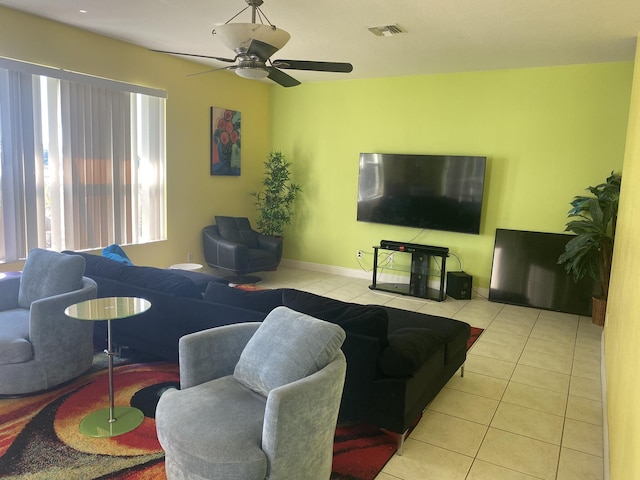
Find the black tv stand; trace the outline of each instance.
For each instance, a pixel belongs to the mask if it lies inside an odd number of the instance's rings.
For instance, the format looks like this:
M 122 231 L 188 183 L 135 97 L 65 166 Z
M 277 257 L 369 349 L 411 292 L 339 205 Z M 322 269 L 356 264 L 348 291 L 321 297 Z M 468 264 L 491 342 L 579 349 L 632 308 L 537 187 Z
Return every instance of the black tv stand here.
M 370 289 L 402 294 L 439 301 L 445 300 L 446 296 L 445 291 L 446 259 L 449 254 L 449 249 L 445 247 L 434 246 L 386 240 L 382 240 L 379 246 L 374 246 L 373 280 Z M 378 260 L 379 250 L 385 250 L 391 252 L 399 252 L 411 255 L 410 264 L 399 268 L 389 266 L 396 264 L 387 264 L 380 270 Z M 381 283 L 377 282 L 378 271 L 386 268 L 403 273 L 403 276 L 407 276 L 408 282 L 388 283 Z M 439 276 L 439 289 L 429 287 L 429 278 Z M 440 258 L 439 268 L 434 269 L 432 264 Z

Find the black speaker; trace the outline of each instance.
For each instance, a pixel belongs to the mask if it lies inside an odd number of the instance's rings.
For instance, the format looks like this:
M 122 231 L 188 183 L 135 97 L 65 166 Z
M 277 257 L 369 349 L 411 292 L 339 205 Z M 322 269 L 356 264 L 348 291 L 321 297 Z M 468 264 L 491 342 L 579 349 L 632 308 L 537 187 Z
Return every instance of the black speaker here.
M 472 276 L 462 272 L 447 272 L 447 284 L 446 291 L 448 296 L 460 300 L 471 299 L 472 287 Z

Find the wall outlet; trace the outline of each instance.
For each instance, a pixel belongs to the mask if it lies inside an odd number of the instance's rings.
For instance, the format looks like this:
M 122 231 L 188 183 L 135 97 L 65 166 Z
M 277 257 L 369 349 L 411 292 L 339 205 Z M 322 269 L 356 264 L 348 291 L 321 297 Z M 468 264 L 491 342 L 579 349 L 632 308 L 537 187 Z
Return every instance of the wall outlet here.
M 191 252 L 188 252 L 187 258 L 187 262 L 191 263 L 193 259 L 192 254 Z
M 357 258 L 362 258 L 363 254 L 362 250 L 357 250 Z

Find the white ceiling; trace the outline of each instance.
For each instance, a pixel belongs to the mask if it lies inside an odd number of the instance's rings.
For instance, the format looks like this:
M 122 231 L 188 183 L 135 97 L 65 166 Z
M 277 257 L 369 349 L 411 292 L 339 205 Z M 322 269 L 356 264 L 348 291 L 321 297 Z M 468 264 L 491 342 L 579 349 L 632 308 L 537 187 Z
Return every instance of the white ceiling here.
M 301 81 L 380 77 L 437 73 L 622 61 L 633 61 L 636 37 L 640 31 L 640 0 L 302 0 L 266 0 L 261 8 L 271 23 L 289 32 L 292 39 L 271 58 L 349 62 L 355 67 L 351 74 L 286 71 Z M 246 6 L 245 0 L 0 0 L 0 5 L 35 14 L 149 48 L 233 58 L 233 54 L 210 33 L 216 25 L 224 23 Z M 390 37 L 372 35 L 367 27 L 396 24 L 408 32 Z M 233 22 L 250 22 L 250 9 L 237 18 Z M 213 61 L 210 65 L 225 66 Z

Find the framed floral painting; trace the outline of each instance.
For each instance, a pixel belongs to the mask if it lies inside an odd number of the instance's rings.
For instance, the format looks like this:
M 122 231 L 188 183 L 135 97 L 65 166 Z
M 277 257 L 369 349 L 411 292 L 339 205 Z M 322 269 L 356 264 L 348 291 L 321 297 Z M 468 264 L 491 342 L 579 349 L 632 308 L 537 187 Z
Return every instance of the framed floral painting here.
M 215 107 L 211 107 L 210 111 L 211 119 L 211 144 L 210 175 L 215 175 L 238 176 L 241 174 L 241 112 Z

